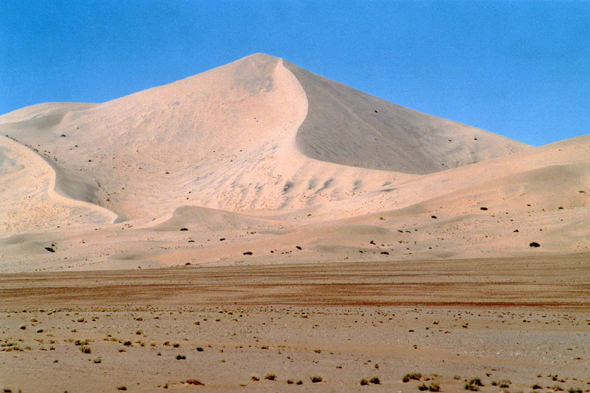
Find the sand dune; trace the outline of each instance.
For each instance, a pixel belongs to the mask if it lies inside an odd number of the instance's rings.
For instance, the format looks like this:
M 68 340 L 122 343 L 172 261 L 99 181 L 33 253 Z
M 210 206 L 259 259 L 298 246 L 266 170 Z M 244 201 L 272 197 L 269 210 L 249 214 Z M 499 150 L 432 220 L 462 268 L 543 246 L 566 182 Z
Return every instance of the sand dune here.
M 0 271 L 144 267 L 191 263 L 204 264 L 268 263 L 398 259 L 428 259 L 583 252 L 590 250 L 590 137 L 584 136 L 537 149 L 492 133 L 404 108 L 319 76 L 275 57 L 258 54 L 180 81 L 101 104 L 52 103 L 33 106 L 0 117 L 0 169 L 1 185 Z M 541 248 L 529 248 L 530 242 L 540 242 Z
M 290 63 L 284 64 L 294 74 L 305 90 L 309 103 L 308 115 L 297 133 L 297 143 L 300 150 L 309 157 L 319 160 L 358 167 L 419 174 L 427 174 L 478 162 L 525 150 L 527 145 L 486 131 L 429 115 L 394 104 L 314 74 Z

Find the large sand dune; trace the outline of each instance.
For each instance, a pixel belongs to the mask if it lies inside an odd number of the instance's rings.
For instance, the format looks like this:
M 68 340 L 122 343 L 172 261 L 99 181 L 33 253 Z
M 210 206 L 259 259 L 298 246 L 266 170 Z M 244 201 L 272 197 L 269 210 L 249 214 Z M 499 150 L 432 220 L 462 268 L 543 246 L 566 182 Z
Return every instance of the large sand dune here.
M 590 251 L 590 137 L 585 136 L 536 149 L 493 133 L 407 109 L 313 74 L 279 58 L 258 54 L 198 75 L 102 104 L 51 103 L 31 106 L 0 117 L 0 272 L 15 271 L 152 267 L 175 264 L 219 264 L 426 259 L 577 253 Z M 529 247 L 535 241 L 542 247 Z

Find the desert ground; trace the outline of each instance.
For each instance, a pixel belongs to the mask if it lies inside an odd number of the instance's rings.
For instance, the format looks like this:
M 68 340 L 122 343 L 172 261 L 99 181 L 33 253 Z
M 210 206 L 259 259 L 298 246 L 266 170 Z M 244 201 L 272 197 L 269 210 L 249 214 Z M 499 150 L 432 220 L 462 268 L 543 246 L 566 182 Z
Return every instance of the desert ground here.
M 202 390 L 231 391 L 480 391 L 489 392 L 590 391 L 590 142 L 590 134 L 536 148 L 484 130 L 401 107 L 310 72 L 284 60 L 260 53 L 192 77 L 104 103 L 45 103 L 0 115 L 0 385 L 5 391 L 42 392 Z
M 587 254 L 574 256 L 440 261 L 372 262 L 222 267 L 187 267 L 106 271 L 11 274 L 1 275 L 1 327 L 0 378 L 11 391 L 84 392 L 128 390 L 145 392 L 209 390 L 218 391 L 390 391 L 413 392 L 436 382 L 442 391 L 462 391 L 469 382 L 478 377 L 483 385 L 472 387 L 484 392 L 553 391 L 573 389 L 590 390 L 589 360 L 590 324 Z M 421 373 L 422 378 L 403 383 L 405 374 Z M 321 382 L 312 382 L 312 377 L 321 377 Z M 378 384 L 369 381 L 376 376 Z

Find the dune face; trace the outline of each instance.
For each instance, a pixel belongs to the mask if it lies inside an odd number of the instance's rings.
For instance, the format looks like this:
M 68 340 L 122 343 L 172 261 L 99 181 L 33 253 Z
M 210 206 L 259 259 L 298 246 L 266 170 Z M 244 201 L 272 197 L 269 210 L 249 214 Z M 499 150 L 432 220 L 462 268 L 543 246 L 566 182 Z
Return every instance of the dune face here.
M 199 75 L 101 104 L 52 103 L 33 106 L 0 116 L 0 271 L 13 271 L 165 266 L 169 264 L 311 262 L 315 261 L 450 258 L 581 252 L 589 252 L 590 140 L 586 136 L 536 149 L 492 133 L 398 106 L 322 77 L 275 57 L 256 54 Z M 542 243 L 538 250 L 528 246 L 532 242 Z
M 290 63 L 286 63 L 287 68 L 296 76 L 306 92 L 309 102 L 308 116 L 297 133 L 297 145 L 306 156 L 319 160 L 365 168 L 416 174 L 427 174 L 499 157 L 526 149 L 527 145 L 472 127 L 432 116 L 399 106 L 314 74 Z

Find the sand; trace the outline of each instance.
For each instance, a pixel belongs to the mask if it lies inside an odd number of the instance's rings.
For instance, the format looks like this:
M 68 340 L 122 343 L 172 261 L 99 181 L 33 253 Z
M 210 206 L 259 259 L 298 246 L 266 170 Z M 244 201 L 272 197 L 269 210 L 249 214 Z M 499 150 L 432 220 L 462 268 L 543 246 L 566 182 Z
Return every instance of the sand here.
M 421 384 L 439 383 L 442 392 L 461 391 L 472 378 L 481 378 L 483 392 L 500 392 L 499 381 L 510 380 L 508 391 L 529 391 L 536 383 L 548 392 L 555 387 L 589 389 L 588 346 L 590 331 L 588 305 L 588 266 L 583 256 L 549 257 L 522 260 L 517 258 L 473 260 L 352 263 L 230 267 L 180 267 L 172 269 L 13 274 L 0 276 L 0 311 L 1 327 L 0 381 L 13 391 L 114 391 L 123 385 L 130 391 L 154 392 L 163 390 L 252 391 L 389 391 L 416 392 Z M 420 372 L 423 379 L 403 383 L 404 374 Z M 361 387 L 360 380 L 377 377 L 380 383 Z M 187 384 L 192 379 L 202 382 L 204 386 Z M 312 383 L 313 376 L 321 376 L 322 382 Z M 80 350 L 85 343 L 91 353 Z M 275 380 L 263 379 L 274 374 Z
M 380 260 L 437 259 L 538 255 L 589 252 L 590 236 L 590 137 L 584 136 L 537 149 L 492 133 L 404 108 L 329 80 L 274 57 L 258 54 L 180 81 L 101 104 L 51 103 L 25 108 L 0 117 L 1 185 L 0 272 L 161 267 L 188 263 L 209 265 Z M 542 247 L 529 247 L 534 241 Z
M 484 381 L 480 391 L 530 391 L 535 383 L 547 391 L 555 387 L 589 389 L 587 367 L 590 286 L 590 135 L 535 148 L 483 130 L 401 107 L 316 75 L 282 59 L 256 54 L 199 75 L 101 104 L 51 103 L 24 108 L 0 117 L 0 386 L 13 391 L 115 391 L 118 387 L 141 391 L 181 390 L 254 391 L 413 391 L 439 383 L 443 391 L 460 391 L 475 376 Z M 421 380 L 401 381 L 405 373 L 421 372 Z M 87 339 L 91 353 L 83 353 L 75 341 Z M 500 379 L 510 379 L 509 387 L 499 387 Z M 359 384 L 376 376 L 380 383 Z M 322 375 L 322 382 L 313 383 L 310 377 Z M 205 385 L 186 383 L 193 378 Z

